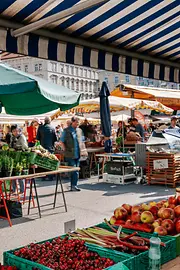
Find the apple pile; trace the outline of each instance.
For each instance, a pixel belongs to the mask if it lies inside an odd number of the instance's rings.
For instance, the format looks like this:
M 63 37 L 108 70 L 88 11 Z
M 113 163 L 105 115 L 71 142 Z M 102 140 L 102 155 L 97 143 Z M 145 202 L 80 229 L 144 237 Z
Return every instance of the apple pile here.
M 50 242 L 48 241 L 44 243 L 40 244 L 31 243 L 30 246 L 27 246 L 15 251 L 14 254 L 19 257 L 36 262 L 52 269 L 59 270 L 101 270 L 109 267 L 114 265 L 114 261 L 108 258 L 99 257 L 98 253 L 89 251 L 84 241 L 77 239 L 68 239 L 68 237 L 62 239 L 59 237 Z
M 156 232 L 160 235 L 172 235 L 180 233 L 180 196 L 176 197 L 171 195 L 168 200 L 164 200 L 157 202 L 151 202 L 148 204 L 144 203 L 140 205 L 132 206 L 128 204 L 124 204 L 120 207 L 116 208 L 113 215 L 110 220 L 110 224 L 119 226 L 120 225 L 125 228 L 138 230 L 146 232 Z
M 1 262 L 0 264 L 0 270 L 16 270 L 18 269 L 14 266 L 7 266 L 1 265 Z

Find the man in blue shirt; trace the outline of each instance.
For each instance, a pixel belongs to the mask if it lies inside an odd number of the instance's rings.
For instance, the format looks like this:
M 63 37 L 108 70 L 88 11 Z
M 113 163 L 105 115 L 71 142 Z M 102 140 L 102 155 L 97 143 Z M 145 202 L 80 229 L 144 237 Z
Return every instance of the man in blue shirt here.
M 76 117 L 72 117 L 71 121 L 71 125 L 65 129 L 64 130 L 63 132 L 60 140 L 61 140 L 64 151 L 65 160 L 67 161 L 69 166 L 79 167 L 80 163 L 80 147 L 77 132 L 77 128 L 79 124 L 79 119 Z M 80 190 L 77 186 L 79 175 L 78 171 L 76 171 L 71 173 L 71 190 L 74 191 L 80 191 Z

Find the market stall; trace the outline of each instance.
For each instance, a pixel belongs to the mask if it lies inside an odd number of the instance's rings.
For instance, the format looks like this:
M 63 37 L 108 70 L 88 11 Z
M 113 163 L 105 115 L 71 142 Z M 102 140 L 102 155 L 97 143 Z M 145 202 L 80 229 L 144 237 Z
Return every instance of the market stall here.
M 177 194 L 161 201 L 145 203 L 138 205 L 130 205 L 126 203 L 115 209 L 113 215 L 110 220 L 104 219 L 104 222 L 92 226 L 87 228 L 81 228 L 71 231 L 64 235 L 45 240 L 39 243 L 32 243 L 27 246 L 8 251 L 4 253 L 4 264 L 19 267 L 20 269 L 25 268 L 31 269 L 35 268 L 42 269 L 56 269 L 56 268 L 69 270 L 73 268 L 77 270 L 81 269 L 103 270 L 101 269 L 116 270 L 138 270 L 140 269 L 145 270 L 149 268 L 152 263 L 158 264 L 158 267 L 176 258 L 180 253 L 180 225 L 179 221 L 180 213 L 180 198 L 178 191 Z M 149 257 L 150 251 L 155 240 L 154 237 L 158 237 L 158 249 L 160 253 L 160 259 Z M 151 234 L 157 231 L 157 235 Z

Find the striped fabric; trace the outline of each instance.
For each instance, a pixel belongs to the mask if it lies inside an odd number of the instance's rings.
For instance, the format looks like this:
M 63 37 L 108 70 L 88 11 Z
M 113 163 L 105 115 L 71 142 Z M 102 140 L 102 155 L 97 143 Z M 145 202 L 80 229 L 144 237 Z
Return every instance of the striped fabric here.
M 110 0 L 102 4 L 88 9 L 79 13 L 70 16 L 49 25 L 45 28 L 52 34 L 64 34 L 64 41 L 60 38 L 54 38 L 46 33 L 46 38 L 42 35 L 29 34 L 16 38 L 11 35 L 11 29 L 4 28 L 0 28 L 0 50 L 64 62 L 117 72 L 174 82 L 180 83 L 180 0 L 130 0 L 126 1 L 120 0 Z M 87 0 L 9 0 L 7 1 L 0 1 L 0 19 L 4 19 L 11 22 L 23 24 L 31 23 L 72 7 Z M 68 38 L 73 38 L 71 43 Z M 79 39 L 79 43 L 74 41 Z

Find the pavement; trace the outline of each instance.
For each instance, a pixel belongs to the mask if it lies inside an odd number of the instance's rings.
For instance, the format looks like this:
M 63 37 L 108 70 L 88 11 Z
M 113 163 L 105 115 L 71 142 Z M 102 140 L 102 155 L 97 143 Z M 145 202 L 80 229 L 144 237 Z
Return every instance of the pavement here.
M 69 192 L 69 182 L 64 180 L 63 183 L 68 210 L 66 214 L 63 204 L 62 195 L 59 191 L 57 198 L 57 207 L 53 210 L 52 205 L 54 196 L 55 182 L 43 181 L 37 181 L 38 192 L 42 213 L 42 218 L 39 218 L 37 208 L 32 209 L 29 216 L 27 214 L 27 202 L 23 206 L 23 216 L 24 217 L 12 220 L 13 226 L 9 228 L 8 221 L 0 219 L 0 262 L 2 259 L 2 253 L 7 250 L 13 249 L 22 246 L 26 245 L 32 242 L 37 242 L 55 237 L 64 233 L 64 223 L 70 221 L 75 220 L 75 228 L 90 226 L 102 222 L 104 218 L 110 218 L 115 208 L 124 203 L 134 204 L 165 199 L 169 196 L 175 194 L 175 189 L 163 186 L 152 186 L 136 184 L 120 185 L 108 184 L 101 181 L 99 183 L 96 176 L 94 178 L 79 181 L 79 187 L 81 188 L 81 192 Z

